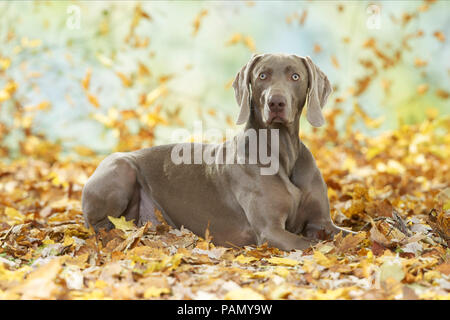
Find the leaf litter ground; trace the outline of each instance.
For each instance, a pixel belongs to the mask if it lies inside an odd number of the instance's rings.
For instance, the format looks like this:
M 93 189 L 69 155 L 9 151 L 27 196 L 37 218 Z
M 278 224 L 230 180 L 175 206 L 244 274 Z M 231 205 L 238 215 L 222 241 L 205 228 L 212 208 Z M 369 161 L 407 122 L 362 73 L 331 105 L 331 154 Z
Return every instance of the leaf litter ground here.
M 0 164 L 0 299 L 450 299 L 449 231 L 450 213 L 449 162 L 450 154 L 449 118 L 429 119 L 420 125 L 402 126 L 397 130 L 378 137 L 367 137 L 355 130 L 338 136 L 333 125 L 337 110 L 327 113 L 328 127 L 324 130 L 314 131 L 302 138 L 314 154 L 328 186 L 332 217 L 338 225 L 355 230 L 358 234 L 321 241 L 305 251 L 286 252 L 266 246 L 226 247 L 214 246 L 207 231 L 202 239 L 184 228 L 174 229 L 165 224 L 154 226 L 150 224 L 137 228 L 130 220 L 110 219 L 117 228 L 97 234 L 85 227 L 80 204 L 82 187 L 101 159 L 82 160 L 41 160 L 29 157 Z

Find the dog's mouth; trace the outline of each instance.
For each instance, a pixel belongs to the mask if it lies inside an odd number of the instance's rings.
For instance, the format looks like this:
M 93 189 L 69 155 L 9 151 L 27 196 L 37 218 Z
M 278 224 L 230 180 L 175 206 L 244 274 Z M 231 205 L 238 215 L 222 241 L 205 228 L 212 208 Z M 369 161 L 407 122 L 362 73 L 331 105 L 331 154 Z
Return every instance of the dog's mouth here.
M 267 122 L 268 125 L 276 123 L 285 124 L 287 121 L 284 115 L 284 112 L 269 112 L 269 116 Z

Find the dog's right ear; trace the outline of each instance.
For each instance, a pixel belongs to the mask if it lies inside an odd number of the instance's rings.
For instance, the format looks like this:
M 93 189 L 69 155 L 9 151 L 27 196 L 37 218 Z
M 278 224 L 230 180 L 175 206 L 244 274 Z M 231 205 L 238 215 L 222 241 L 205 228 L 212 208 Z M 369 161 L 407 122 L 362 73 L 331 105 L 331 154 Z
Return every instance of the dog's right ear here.
M 250 60 L 247 64 L 243 66 L 236 76 L 232 84 L 233 88 L 234 88 L 236 100 L 241 109 L 236 124 L 240 125 L 247 122 L 250 114 L 250 84 L 251 72 L 255 63 L 264 55 L 253 54 Z

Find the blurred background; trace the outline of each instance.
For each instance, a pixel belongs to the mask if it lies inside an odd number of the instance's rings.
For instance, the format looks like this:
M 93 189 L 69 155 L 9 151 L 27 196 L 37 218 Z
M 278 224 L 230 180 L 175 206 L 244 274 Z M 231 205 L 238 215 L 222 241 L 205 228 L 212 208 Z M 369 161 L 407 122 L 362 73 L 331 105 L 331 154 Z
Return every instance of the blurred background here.
M 450 115 L 450 48 L 448 39 L 450 27 L 450 1 L 405 1 L 14 1 L 0 1 L 0 157 L 7 160 L 24 155 L 53 160 L 58 156 L 83 157 L 106 154 L 115 151 L 127 151 L 157 144 L 170 143 L 172 129 L 183 127 L 192 130 L 194 120 L 203 119 L 203 128 L 238 129 L 234 122 L 239 110 L 231 86 L 232 79 L 253 53 L 282 52 L 308 56 L 327 74 L 335 90 L 325 108 L 326 112 L 339 114 L 335 124 L 338 131 L 344 131 L 349 122 L 358 130 L 369 136 L 375 136 L 404 124 L 420 123 L 426 119 Z M 300 131 L 307 132 L 312 129 L 303 119 Z

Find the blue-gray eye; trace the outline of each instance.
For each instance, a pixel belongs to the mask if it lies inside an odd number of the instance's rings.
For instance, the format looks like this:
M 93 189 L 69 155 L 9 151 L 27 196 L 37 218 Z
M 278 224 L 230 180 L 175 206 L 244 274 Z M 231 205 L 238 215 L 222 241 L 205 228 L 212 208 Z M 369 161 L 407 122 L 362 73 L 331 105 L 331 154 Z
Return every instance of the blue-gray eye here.
M 259 76 L 259 77 L 261 80 L 265 80 L 267 77 L 268 76 L 264 73 L 261 73 Z
M 300 76 L 296 73 L 295 73 L 291 76 L 292 80 L 296 81 L 300 79 Z

